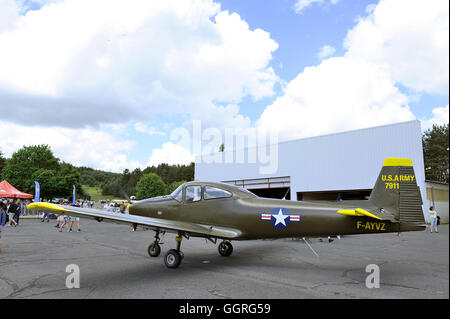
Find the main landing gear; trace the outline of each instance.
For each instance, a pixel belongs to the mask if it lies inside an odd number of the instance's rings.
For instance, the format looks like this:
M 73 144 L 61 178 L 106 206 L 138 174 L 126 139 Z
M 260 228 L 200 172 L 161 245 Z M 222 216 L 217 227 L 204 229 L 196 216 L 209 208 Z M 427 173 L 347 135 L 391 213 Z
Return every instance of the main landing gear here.
M 169 268 L 177 268 L 180 264 L 182 260 L 184 257 L 184 255 L 180 250 L 182 238 L 182 235 L 179 233 L 177 237 L 176 236 L 177 248 L 175 249 L 170 249 L 166 254 L 164 258 L 165 265 Z
M 165 265 L 169 268 L 178 268 L 185 255 L 180 250 L 183 237 L 183 233 L 180 232 L 176 238 L 177 245 L 176 249 L 171 249 L 166 253 L 164 257 L 164 261 Z M 161 231 L 157 230 L 155 235 L 155 239 L 153 243 L 149 245 L 148 250 L 148 254 L 152 257 L 157 257 L 161 254 L 160 240 L 159 235 Z M 218 249 L 220 255 L 226 257 L 231 255 L 233 251 L 233 245 L 228 241 L 224 240 L 219 244 Z M 207 238 L 216 244 L 216 238 Z M 188 234 L 184 234 L 187 239 L 189 239 Z

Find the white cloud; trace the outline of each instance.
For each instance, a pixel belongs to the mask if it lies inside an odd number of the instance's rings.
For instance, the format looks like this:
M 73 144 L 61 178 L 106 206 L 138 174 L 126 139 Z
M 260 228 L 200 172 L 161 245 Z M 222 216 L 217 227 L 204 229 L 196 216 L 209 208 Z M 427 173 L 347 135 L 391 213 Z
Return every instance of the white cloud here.
M 143 166 L 136 161 L 129 161 L 126 154 L 134 146 L 135 142 L 130 140 L 118 140 L 114 135 L 98 130 L 87 129 L 51 128 L 47 128 L 31 126 L 27 126 L 0 121 L 0 148 L 5 154 L 5 156 L 10 157 L 12 153 L 25 146 L 41 144 L 48 144 L 57 158 L 76 166 L 86 166 L 113 172 L 121 172 L 126 168 L 132 169 Z
M 0 33 L 4 32 L 9 31 L 14 28 L 16 24 L 20 17 L 20 9 L 16 2 L 13 0 L 1 0 L 0 3 Z
M 397 90 L 392 81 L 382 68 L 362 60 L 356 60 L 343 57 L 325 59 L 319 66 L 307 68 L 286 86 L 284 95 L 275 100 L 273 104 L 267 107 L 257 122 L 257 129 L 266 132 L 277 132 L 280 140 L 291 139 L 325 134 L 415 119 L 408 106 L 408 98 Z
M 328 45 L 324 45 L 319 51 L 317 54 L 317 55 L 319 58 L 321 60 L 328 57 L 332 56 L 336 51 L 336 49 L 332 46 Z
M 33 118 L 34 123 L 45 125 L 62 125 L 78 127 L 100 123 L 115 123 L 132 119 L 150 120 L 157 114 L 185 114 L 202 109 L 204 114 L 214 111 L 215 103 L 237 103 L 245 96 L 249 95 L 256 99 L 273 95 L 273 86 L 279 79 L 269 64 L 278 45 L 270 38 L 270 34 L 260 29 L 251 30 L 248 25 L 239 15 L 220 10 L 220 5 L 210 0 L 169 0 L 165 1 L 113 0 L 66 0 L 56 3 L 46 4 L 39 10 L 30 10 L 14 24 L 8 23 L 9 32 L 0 32 L 0 110 L 4 119 L 20 122 Z
M 305 8 L 306 8 L 310 6 L 315 3 L 323 3 L 326 1 L 324 0 L 297 0 L 297 2 L 295 3 L 293 8 L 294 10 L 297 14 L 301 14 Z M 335 4 L 339 2 L 339 0 L 330 0 L 329 3 L 330 4 Z
M 435 125 L 444 125 L 449 123 L 449 104 L 445 105 L 447 106 L 434 108 L 432 111 L 432 115 L 433 115 L 430 119 L 424 120 L 422 120 L 422 130 L 424 131 L 430 129 Z
M 187 150 L 181 146 L 177 144 L 170 142 L 162 144 L 162 148 L 154 149 L 150 158 L 146 166 L 156 166 L 162 163 L 165 163 L 171 165 L 176 165 L 178 164 L 183 165 L 188 165 L 195 160 L 194 156 Z
M 360 19 L 355 27 L 348 32 L 344 45 L 348 50 L 346 56 L 352 58 L 361 58 L 379 65 L 385 68 L 395 82 L 413 90 L 433 94 L 448 94 L 449 78 L 449 2 L 445 0 L 433 0 L 429 1 L 413 0 L 403 0 L 389 1 L 381 0 L 378 5 L 370 7 L 368 16 Z
M 449 122 L 449 106 L 448 104 L 444 107 L 439 107 L 432 110 L 433 117 L 430 121 L 434 124 L 441 125 L 450 123 Z
M 159 131 L 154 127 L 152 127 L 148 128 L 145 124 L 140 122 L 136 122 L 134 127 L 136 132 L 143 133 L 145 133 L 151 136 L 156 135 L 165 136 L 166 134 L 165 132 Z
M 194 119 L 201 119 L 203 127 L 212 127 L 220 129 L 231 128 L 235 127 L 246 128 L 251 126 L 251 122 L 250 118 L 239 114 L 239 106 L 236 104 L 230 104 L 223 106 L 218 106 L 211 104 L 201 108 L 199 107 L 198 109 L 191 113 Z
M 347 53 L 342 57 L 335 57 L 324 60 L 317 66 L 307 68 L 287 85 L 283 95 L 278 98 L 265 110 L 256 124 L 259 130 L 277 132 L 280 139 L 292 139 L 411 120 L 415 118 L 408 106 L 408 101 L 419 98 L 423 92 L 438 94 L 448 94 L 448 59 L 449 53 L 448 38 L 448 2 L 434 0 L 429 2 L 400 0 L 396 1 L 381 0 L 379 4 L 367 6 L 367 17 L 359 18 L 355 27 L 348 32 L 344 42 Z M 434 114 L 434 121 L 442 118 L 445 110 L 437 109 Z M 317 1 L 298 1 L 299 6 L 303 8 Z M 408 96 L 396 87 L 400 84 L 409 89 Z

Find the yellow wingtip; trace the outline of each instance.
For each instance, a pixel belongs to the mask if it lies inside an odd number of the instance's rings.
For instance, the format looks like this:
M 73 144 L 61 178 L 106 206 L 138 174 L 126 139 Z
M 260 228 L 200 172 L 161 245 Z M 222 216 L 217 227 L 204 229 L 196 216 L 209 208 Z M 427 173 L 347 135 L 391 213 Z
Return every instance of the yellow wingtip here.
M 55 211 L 66 212 L 67 210 L 58 206 L 54 204 L 43 202 L 36 202 L 28 205 L 27 208 L 29 210 L 48 210 Z
M 403 158 L 386 158 L 384 162 L 383 166 L 413 166 L 412 160 L 411 159 Z

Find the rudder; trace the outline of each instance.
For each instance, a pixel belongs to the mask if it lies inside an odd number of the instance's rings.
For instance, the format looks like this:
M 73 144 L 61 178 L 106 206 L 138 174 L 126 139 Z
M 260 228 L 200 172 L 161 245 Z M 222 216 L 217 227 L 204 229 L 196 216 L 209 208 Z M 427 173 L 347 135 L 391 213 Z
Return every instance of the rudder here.
M 403 223 L 421 224 L 425 224 L 422 208 L 422 199 L 420 190 L 417 184 L 412 161 L 411 159 L 395 158 L 387 158 L 384 163 L 374 188 L 370 196 L 369 201 L 377 207 L 382 208 L 387 212 L 393 215 L 396 220 Z

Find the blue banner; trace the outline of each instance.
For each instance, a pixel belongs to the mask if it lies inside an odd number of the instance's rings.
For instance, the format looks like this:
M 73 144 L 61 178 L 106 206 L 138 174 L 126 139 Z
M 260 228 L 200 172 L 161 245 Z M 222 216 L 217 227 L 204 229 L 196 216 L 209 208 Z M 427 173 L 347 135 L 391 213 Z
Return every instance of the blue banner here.
M 40 185 L 38 181 L 33 182 L 35 183 L 35 191 L 34 202 L 39 202 L 40 200 Z
M 73 196 L 72 205 L 75 205 L 76 197 L 76 188 L 74 184 L 73 187 Z

